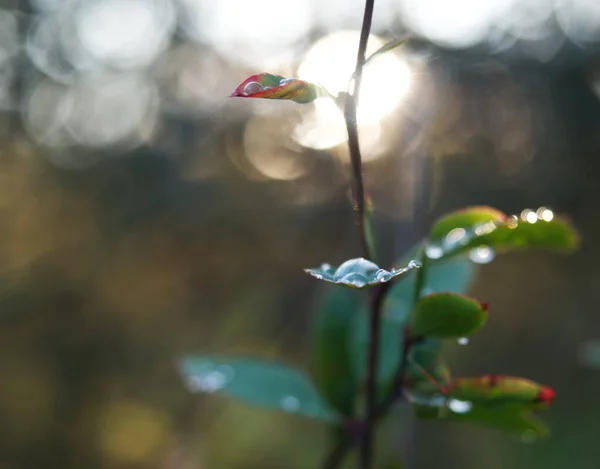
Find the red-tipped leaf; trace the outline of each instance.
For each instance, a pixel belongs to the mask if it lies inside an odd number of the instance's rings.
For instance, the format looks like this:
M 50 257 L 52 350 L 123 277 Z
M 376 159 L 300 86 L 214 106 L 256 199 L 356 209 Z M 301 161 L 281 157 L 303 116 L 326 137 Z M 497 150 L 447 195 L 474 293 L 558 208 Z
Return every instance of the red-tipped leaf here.
M 298 103 L 309 103 L 320 97 L 332 97 L 330 93 L 323 87 L 306 81 L 295 78 L 287 78 L 273 74 L 264 73 L 250 76 L 239 85 L 232 93 L 229 97 L 255 98 L 274 99 L 291 100 Z

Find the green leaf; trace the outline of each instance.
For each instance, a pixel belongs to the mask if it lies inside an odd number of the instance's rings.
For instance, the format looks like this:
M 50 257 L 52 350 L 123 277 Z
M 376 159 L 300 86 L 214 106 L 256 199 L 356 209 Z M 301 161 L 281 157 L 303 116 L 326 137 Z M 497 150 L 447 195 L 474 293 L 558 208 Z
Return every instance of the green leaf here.
M 480 263 L 486 263 L 493 259 L 495 250 L 501 252 L 518 249 L 537 248 L 566 252 L 570 252 L 577 248 L 579 241 L 578 235 L 567 222 L 556 217 L 552 211 L 542 206 L 536 211 L 526 209 L 521 212 L 520 216 L 508 216 L 490 207 L 472 207 L 444 216 L 435 223 L 430 234 L 430 241 L 426 247 L 426 253 L 429 259 L 438 259 L 469 251 L 470 260 Z
M 508 218 L 506 214 L 494 208 L 485 206 L 473 206 L 453 212 L 442 217 L 435 222 L 430 232 L 430 239 L 435 240 L 446 237 L 452 230 L 463 228 L 470 228 L 490 223 L 504 223 Z
M 441 259 L 436 262 L 428 262 L 423 273 L 424 277 L 422 288 L 422 295 L 445 292 L 458 293 L 466 293 L 476 274 L 477 266 L 464 255 L 460 255 L 445 259 Z M 412 308 L 413 296 L 415 285 L 415 275 L 406 275 L 397 280 L 391 288 L 388 294 L 390 304 L 384 310 L 384 314 L 400 321 L 406 320 Z M 418 245 L 410 251 L 403 259 L 419 259 L 422 245 Z
M 434 406 L 419 404 L 414 405 L 415 412 L 418 418 L 425 420 L 437 419 L 443 421 L 463 423 L 491 428 L 514 434 L 528 441 L 532 441 L 547 436 L 548 432 L 547 426 L 525 408 L 517 404 L 506 404 L 494 406 L 487 406 L 483 404 L 472 404 L 450 399 L 446 401 L 446 405 Z
M 406 267 L 401 269 L 393 269 L 389 271 L 382 269 L 376 264 L 363 258 L 357 258 L 346 261 L 337 268 L 333 267 L 329 264 L 322 264 L 319 268 L 305 269 L 305 272 L 316 278 L 327 282 L 341 285 L 346 287 L 358 289 L 367 288 L 384 283 L 388 282 L 409 272 L 412 270 L 420 267 L 420 263 L 416 261 L 410 261 Z
M 503 402 L 542 405 L 548 405 L 552 400 L 554 396 L 554 390 L 549 387 L 539 384 L 527 379 L 518 377 L 494 375 L 482 375 L 484 376 L 469 378 L 456 378 L 452 384 L 449 396 L 460 400 L 476 402 L 496 403 Z
M 416 305 L 411 318 L 411 332 L 414 337 L 430 336 L 442 338 L 458 338 L 470 335 L 483 326 L 487 318 L 487 306 L 473 299 L 455 293 L 434 293 L 421 298 Z
M 325 88 L 319 85 L 295 78 L 287 78 L 277 75 L 267 73 L 251 75 L 239 85 L 232 93 L 230 97 L 255 98 L 290 100 L 300 103 L 309 103 L 320 97 L 333 97 Z
M 355 377 L 352 371 L 351 357 L 348 351 L 350 347 L 352 329 L 356 317 L 361 315 L 365 298 L 358 291 L 327 286 L 327 289 L 313 316 L 312 333 L 312 364 L 311 368 L 316 386 L 329 403 L 344 415 L 349 416 L 353 414 L 357 385 Z
M 253 358 L 241 358 L 210 356 L 191 356 L 183 358 L 180 362 L 180 371 L 190 390 L 195 392 L 218 393 L 240 400 L 252 405 L 260 406 L 328 421 L 337 421 L 338 414 L 324 401 L 308 377 L 299 370 L 280 363 Z
M 385 44 L 375 52 L 369 56 L 366 60 L 364 64 L 365 66 L 379 56 L 396 48 L 402 45 L 410 39 L 410 35 L 405 35 L 399 38 L 394 38 Z
M 427 337 L 412 346 L 409 357 L 407 371 L 406 380 L 408 388 L 412 390 L 428 394 L 434 394 L 438 393 L 440 387 L 449 387 L 451 383 L 451 374 L 449 369 L 443 362 L 441 358 L 442 344 L 441 340 L 429 337 Z
M 384 395 L 388 389 L 393 377 L 402 357 L 403 337 L 404 325 L 399 322 L 383 317 L 380 324 L 379 357 L 378 370 L 376 383 L 379 390 L 379 395 Z M 369 340 L 369 315 L 367 310 L 362 314 L 356 315 L 353 330 L 351 345 L 348 352 L 352 359 L 353 373 L 357 380 L 361 382 L 365 380 L 367 373 L 367 363 Z

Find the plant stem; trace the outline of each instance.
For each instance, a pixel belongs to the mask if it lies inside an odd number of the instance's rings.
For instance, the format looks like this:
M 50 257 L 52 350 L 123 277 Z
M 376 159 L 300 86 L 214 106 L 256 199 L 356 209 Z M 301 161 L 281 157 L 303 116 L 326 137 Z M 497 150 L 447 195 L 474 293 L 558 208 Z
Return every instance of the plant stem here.
M 353 174 L 352 188 L 354 209 L 356 213 L 356 224 L 365 258 L 372 260 L 373 254 L 368 240 L 365 211 L 365 195 L 362 171 L 362 160 L 359 143 L 357 120 L 357 108 L 362 80 L 362 75 L 368 41 L 370 33 L 375 0 L 366 0 L 355 69 L 353 76 L 353 85 L 346 96 L 344 114 L 348 138 L 348 144 Z
M 353 182 L 352 187 L 358 232 L 365 258 L 372 259 L 374 254 L 368 241 L 369 228 L 365 225 L 371 221 L 366 218 L 365 206 L 366 202 L 362 172 L 362 160 L 359 143 L 357 120 L 357 106 L 362 80 L 362 74 L 371 26 L 375 0 L 366 0 L 357 54 L 356 65 L 353 77 L 353 84 L 346 98 L 344 115 L 348 136 L 348 143 L 353 173 Z M 369 469 L 372 460 L 373 446 L 373 430 L 375 419 L 376 391 L 375 387 L 378 365 L 379 334 L 381 314 L 381 308 L 386 289 L 383 284 L 374 293 L 371 305 L 367 378 L 365 396 L 365 430 L 361 440 L 359 461 L 361 469 Z

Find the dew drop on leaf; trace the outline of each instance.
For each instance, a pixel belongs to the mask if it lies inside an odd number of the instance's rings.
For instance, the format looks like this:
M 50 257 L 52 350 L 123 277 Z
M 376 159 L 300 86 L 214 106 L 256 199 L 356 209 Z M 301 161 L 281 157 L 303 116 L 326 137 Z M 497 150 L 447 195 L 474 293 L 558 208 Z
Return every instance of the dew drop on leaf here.
M 392 276 L 391 273 L 383 269 L 379 269 L 376 273 L 374 279 L 379 282 L 386 282 L 390 280 Z
M 487 246 L 480 246 L 473 249 L 469 252 L 469 259 L 475 263 L 480 264 L 485 264 L 491 262 L 495 257 L 495 251 Z
M 341 281 L 350 274 L 355 273 L 360 274 L 367 283 L 369 277 L 373 276 L 380 268 L 374 263 L 363 258 L 358 258 L 356 259 L 352 259 L 345 262 L 339 266 L 333 276 L 333 281 Z
M 264 89 L 262 85 L 258 82 L 252 81 L 253 82 L 248 82 L 244 87 L 242 94 L 246 96 L 248 96 L 259 92 L 264 91 Z
M 517 227 L 519 222 L 518 216 L 514 215 L 510 217 L 509 217 L 506 223 L 506 225 L 509 227 L 507 228 L 513 229 Z
M 450 245 L 454 245 L 460 243 L 464 240 L 466 240 L 466 230 L 463 228 L 455 228 L 450 231 L 446 236 L 445 242 Z
M 280 81 L 279 86 L 283 86 L 291 82 L 297 80 L 294 78 L 285 78 Z
M 364 275 L 356 272 L 352 272 L 347 274 L 337 281 L 344 284 L 351 285 L 360 288 L 364 287 L 370 280 Z
M 536 212 L 537 218 L 538 218 L 547 222 L 551 222 L 554 217 L 554 215 L 553 211 L 545 207 L 540 207 Z
M 293 412 L 297 412 L 300 408 L 301 403 L 300 403 L 299 399 L 295 397 L 290 395 L 291 396 L 286 396 L 281 399 L 281 407 L 284 411 L 292 413 Z
M 440 246 L 431 244 L 425 248 L 425 253 L 429 259 L 438 259 L 442 256 L 444 252 L 442 248 Z
M 533 211 L 529 209 L 525 209 L 520 213 L 520 218 L 524 221 L 532 224 L 536 223 L 538 219 L 537 214 Z

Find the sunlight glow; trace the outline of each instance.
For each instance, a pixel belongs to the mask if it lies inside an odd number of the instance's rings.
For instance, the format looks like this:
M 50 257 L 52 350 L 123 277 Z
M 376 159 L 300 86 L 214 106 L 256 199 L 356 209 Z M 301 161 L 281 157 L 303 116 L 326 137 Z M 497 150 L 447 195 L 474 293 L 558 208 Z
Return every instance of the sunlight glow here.
M 363 73 L 363 79 L 357 117 L 359 124 L 373 124 L 394 111 L 408 91 L 411 83 L 411 71 L 408 65 L 392 51 L 379 57 L 366 67 Z M 298 72 L 300 78 L 321 84 L 334 94 L 344 91 L 348 88 L 349 80 L 353 73 L 356 57 L 356 49 L 359 39 L 359 33 L 352 31 L 341 31 L 326 36 L 313 45 L 300 66 Z M 375 36 L 370 36 L 367 55 L 371 54 L 386 42 Z
M 401 10 L 403 19 L 409 27 L 417 32 L 426 36 L 436 42 L 456 48 L 468 48 L 486 39 L 499 16 L 510 7 L 512 0 L 455 0 L 451 2 L 444 0 L 401 0 Z

